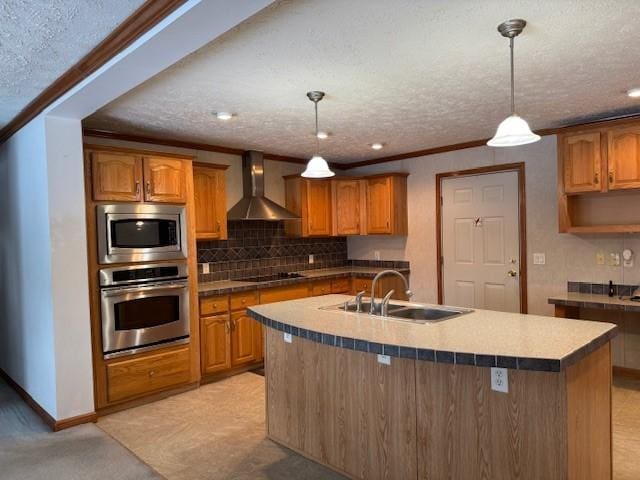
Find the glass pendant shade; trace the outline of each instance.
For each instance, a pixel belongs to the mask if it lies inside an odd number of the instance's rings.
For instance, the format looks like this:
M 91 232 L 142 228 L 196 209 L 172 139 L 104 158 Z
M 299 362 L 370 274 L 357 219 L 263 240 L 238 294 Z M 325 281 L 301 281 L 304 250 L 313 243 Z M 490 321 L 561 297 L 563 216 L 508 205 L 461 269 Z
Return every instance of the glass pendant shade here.
M 532 132 L 527 122 L 517 115 L 513 114 L 500 123 L 493 138 L 487 142 L 487 145 L 494 147 L 507 147 L 523 145 L 533 143 L 540 140 L 540 136 Z
M 302 177 L 311 178 L 325 178 L 334 176 L 336 174 L 330 170 L 329 166 L 325 159 L 318 155 L 314 155 L 309 161 L 305 170 L 301 175 Z

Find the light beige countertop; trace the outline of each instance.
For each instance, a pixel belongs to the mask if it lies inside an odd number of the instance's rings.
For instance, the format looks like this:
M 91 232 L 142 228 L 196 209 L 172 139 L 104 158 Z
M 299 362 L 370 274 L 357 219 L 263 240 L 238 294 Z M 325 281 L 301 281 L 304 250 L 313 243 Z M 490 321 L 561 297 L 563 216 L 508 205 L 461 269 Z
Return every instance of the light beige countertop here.
M 640 312 L 640 302 L 632 301 L 627 297 L 622 297 L 616 296 L 610 297 L 606 295 L 578 293 L 568 292 L 548 298 L 548 303 L 556 305 L 560 305 L 572 307 L 588 308 L 612 310 L 619 310 L 636 312 Z
M 346 267 L 306 270 L 294 272 L 302 276 L 297 278 L 290 278 L 261 282 L 248 282 L 233 280 L 225 280 L 199 283 L 198 288 L 200 296 L 217 295 L 257 289 L 271 288 L 279 286 L 290 285 L 305 282 L 312 280 L 328 279 L 349 276 L 360 276 L 373 277 L 378 273 L 386 269 L 382 267 L 369 267 L 347 266 Z M 409 269 L 401 269 L 395 269 L 402 273 L 409 273 Z
M 479 310 L 442 321 L 420 324 L 363 314 L 326 309 L 326 307 L 343 303 L 354 297 L 343 295 L 328 295 L 250 307 L 249 314 L 269 327 L 305 338 L 340 347 L 396 356 L 441 362 L 467 364 L 479 366 L 498 366 L 531 370 L 559 371 L 606 343 L 617 333 L 617 327 L 611 323 L 574 320 L 542 316 Z

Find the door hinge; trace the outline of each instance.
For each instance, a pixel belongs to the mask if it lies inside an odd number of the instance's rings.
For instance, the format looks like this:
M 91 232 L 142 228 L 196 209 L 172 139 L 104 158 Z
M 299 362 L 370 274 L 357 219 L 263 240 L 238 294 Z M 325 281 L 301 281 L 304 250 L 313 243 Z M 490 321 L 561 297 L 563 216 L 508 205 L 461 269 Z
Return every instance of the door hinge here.
M 443 204 L 443 196 L 440 196 L 440 203 L 442 207 Z

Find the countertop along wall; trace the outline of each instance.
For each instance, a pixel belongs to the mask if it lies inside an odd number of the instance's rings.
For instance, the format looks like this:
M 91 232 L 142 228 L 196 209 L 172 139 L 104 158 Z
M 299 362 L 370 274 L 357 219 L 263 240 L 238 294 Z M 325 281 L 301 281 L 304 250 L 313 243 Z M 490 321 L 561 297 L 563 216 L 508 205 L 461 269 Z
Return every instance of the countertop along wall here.
M 210 163 L 230 165 L 225 172 L 227 209 L 235 205 L 242 197 L 242 158 L 236 155 L 205 151 L 126 141 L 106 139 L 84 136 L 85 143 L 143 150 L 190 155 L 197 157 L 196 161 Z M 285 201 L 283 176 L 302 172 L 305 166 L 301 164 L 266 160 L 264 162 L 265 195 L 280 205 L 284 205 Z
M 553 315 L 553 306 L 547 304 L 548 297 L 566 292 L 568 280 L 601 283 L 611 280 L 615 283 L 640 284 L 640 235 L 603 235 L 579 236 L 558 233 L 556 180 L 557 176 L 557 157 L 556 136 L 544 136 L 540 142 L 520 147 L 504 148 L 479 147 L 381 164 L 350 170 L 348 174 L 367 174 L 391 171 L 408 171 L 408 193 L 409 233 L 407 237 L 349 237 L 348 242 L 349 259 L 374 259 L 374 251 L 380 251 L 382 260 L 408 260 L 411 264 L 411 285 L 416 301 L 436 303 L 437 299 L 436 227 L 435 214 L 436 201 L 435 178 L 437 173 L 469 169 L 483 166 L 525 162 L 527 214 L 528 294 L 529 313 Z M 630 248 L 636 255 L 633 268 L 596 266 L 596 253 L 602 251 L 607 255 L 611 252 L 621 253 L 624 248 Z M 546 265 L 533 265 L 533 252 L 546 254 Z

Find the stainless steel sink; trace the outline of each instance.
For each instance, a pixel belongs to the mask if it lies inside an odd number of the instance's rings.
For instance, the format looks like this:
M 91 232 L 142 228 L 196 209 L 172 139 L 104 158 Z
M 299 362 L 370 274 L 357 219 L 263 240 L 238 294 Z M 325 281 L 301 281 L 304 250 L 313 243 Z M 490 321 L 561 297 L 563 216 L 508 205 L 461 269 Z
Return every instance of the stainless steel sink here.
M 392 320 L 422 324 L 439 322 L 464 314 L 474 312 L 470 309 L 444 306 L 421 306 L 390 303 L 388 309 L 388 316 L 381 316 L 375 313 L 375 316 L 383 320 Z M 345 308 L 344 303 L 327 307 L 322 307 L 322 309 L 333 310 L 340 310 L 357 314 L 356 305 L 350 304 Z M 361 314 L 369 314 L 371 302 L 363 302 L 362 307 Z

